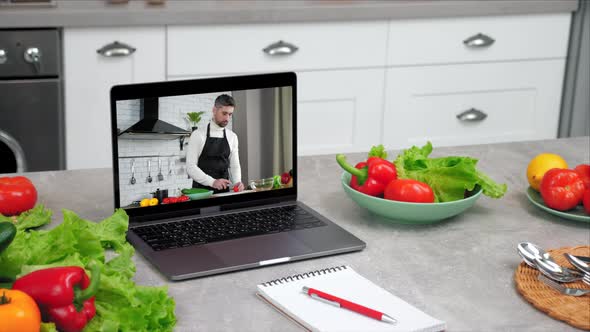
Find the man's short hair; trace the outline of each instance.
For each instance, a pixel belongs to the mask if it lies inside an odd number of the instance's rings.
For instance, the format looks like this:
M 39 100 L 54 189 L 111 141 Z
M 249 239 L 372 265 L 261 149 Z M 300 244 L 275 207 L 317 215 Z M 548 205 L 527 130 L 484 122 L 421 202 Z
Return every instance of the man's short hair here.
M 214 104 L 216 108 L 227 106 L 235 107 L 235 101 L 233 97 L 227 94 L 220 94 L 215 100 Z

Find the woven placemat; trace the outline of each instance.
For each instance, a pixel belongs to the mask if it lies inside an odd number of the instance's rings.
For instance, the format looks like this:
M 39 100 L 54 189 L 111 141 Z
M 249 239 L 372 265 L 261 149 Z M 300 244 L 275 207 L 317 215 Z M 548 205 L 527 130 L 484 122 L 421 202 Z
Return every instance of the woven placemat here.
M 550 316 L 578 328 L 586 330 L 590 330 L 590 295 L 585 295 L 579 297 L 564 295 L 541 282 L 537 278 L 539 271 L 530 267 L 522 261 L 516 270 L 514 277 L 518 292 L 529 302 L 538 309 Z M 567 259 L 562 254 L 569 253 L 575 255 L 590 256 L 590 246 L 578 246 L 576 247 L 565 247 L 548 251 L 554 259 L 559 265 L 574 269 Z M 567 287 L 590 289 L 590 286 L 580 281 L 569 283 L 563 283 Z

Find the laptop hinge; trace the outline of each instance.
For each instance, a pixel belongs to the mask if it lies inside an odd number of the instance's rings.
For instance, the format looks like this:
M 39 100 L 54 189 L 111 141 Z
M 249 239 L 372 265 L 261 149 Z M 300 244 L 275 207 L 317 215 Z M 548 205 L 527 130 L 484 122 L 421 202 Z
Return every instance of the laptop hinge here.
M 200 213 L 205 215 L 208 214 L 218 212 L 221 210 L 220 206 L 212 206 L 210 207 L 205 207 L 200 209 Z

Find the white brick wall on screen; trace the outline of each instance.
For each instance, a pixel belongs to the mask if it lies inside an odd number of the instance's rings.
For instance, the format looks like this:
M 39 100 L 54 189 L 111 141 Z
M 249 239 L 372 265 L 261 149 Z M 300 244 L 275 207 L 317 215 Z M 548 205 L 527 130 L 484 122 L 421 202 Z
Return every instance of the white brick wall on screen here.
M 179 189 L 192 187 L 192 179 L 187 178 L 185 161 L 181 161 L 186 157 L 186 145 L 181 152 L 179 140 L 152 140 L 118 139 L 118 153 L 120 157 L 137 156 L 155 156 L 153 157 L 119 158 L 119 173 L 120 205 L 125 206 L 139 200 L 152 197 L 152 193 L 158 188 L 162 190 L 167 189 L 169 196 L 180 195 Z M 215 98 L 223 92 L 219 93 L 165 97 L 159 98 L 159 118 L 176 126 L 189 130 L 190 124 L 185 119 L 188 112 L 204 111 L 199 126 L 205 125 L 210 121 L 212 114 L 212 108 Z M 117 125 L 120 130 L 125 130 L 140 120 L 140 100 L 135 100 L 117 101 Z M 158 167 L 158 156 L 161 156 L 163 181 L 157 181 Z M 135 164 L 135 175 L 136 183 L 131 186 L 131 165 L 133 160 Z M 148 160 L 151 160 L 151 171 L 152 183 L 147 183 L 148 171 Z M 231 120 L 227 127 L 231 128 Z

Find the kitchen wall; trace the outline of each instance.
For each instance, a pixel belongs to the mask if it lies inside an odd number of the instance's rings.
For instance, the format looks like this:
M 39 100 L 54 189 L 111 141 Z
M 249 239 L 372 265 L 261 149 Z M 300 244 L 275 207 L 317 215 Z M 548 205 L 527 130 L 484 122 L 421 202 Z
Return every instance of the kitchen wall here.
M 119 155 L 119 169 L 120 201 L 123 206 L 142 199 L 152 197 L 151 193 L 158 189 L 168 189 L 170 197 L 180 195 L 179 189 L 192 187 L 192 180 L 186 175 L 186 149 L 188 142 L 188 137 L 184 143 L 183 150 L 180 150 L 180 143 L 178 139 L 170 140 L 150 140 L 118 139 Z M 212 114 L 212 108 L 215 98 L 221 93 L 163 97 L 159 99 L 159 119 L 190 131 L 190 124 L 185 119 L 188 112 L 204 111 L 199 127 L 205 125 L 210 121 Z M 124 130 L 140 120 L 140 100 L 117 101 L 117 121 L 119 130 Z M 162 163 L 163 181 L 157 181 L 158 167 L 158 159 Z M 130 182 L 132 176 L 131 169 L 133 161 L 135 165 L 135 176 L 136 182 L 133 186 Z M 148 159 L 151 163 L 151 171 L 152 183 L 147 183 L 148 171 Z M 232 122 L 228 126 L 231 130 Z

